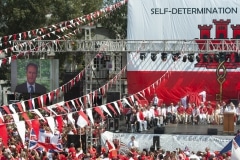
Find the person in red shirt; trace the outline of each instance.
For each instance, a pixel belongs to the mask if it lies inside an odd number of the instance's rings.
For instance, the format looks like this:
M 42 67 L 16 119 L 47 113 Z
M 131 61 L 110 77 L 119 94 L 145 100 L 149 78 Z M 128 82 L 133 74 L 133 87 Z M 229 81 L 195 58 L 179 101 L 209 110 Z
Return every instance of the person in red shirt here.
M 214 117 L 214 110 L 210 102 L 208 102 L 207 107 L 207 120 L 208 124 L 213 123 Z
M 76 154 L 76 150 L 74 146 L 74 143 L 71 143 L 69 148 L 68 149 L 68 157 L 72 158 L 73 160 L 76 159 L 77 159 Z
M 143 151 L 142 152 L 139 158 L 137 159 L 142 160 L 148 159 L 147 158 L 146 153 L 147 152 Z
M 40 159 L 44 160 L 48 160 L 47 152 L 45 151 L 43 151 L 42 154 L 42 158 Z
M 208 160 L 210 157 L 211 156 L 210 149 L 211 148 L 207 147 L 205 149 L 206 153 L 205 154 L 205 159 Z
M 180 101 L 177 106 L 177 119 L 178 123 L 184 123 L 184 119 L 185 115 L 184 117 L 185 108 L 184 107 L 181 103 Z
M 89 154 L 90 152 L 91 158 L 96 158 L 96 153 L 97 153 L 96 149 L 92 146 L 90 146 L 92 145 L 88 146 L 88 152 Z
M 188 105 L 186 109 L 185 110 L 185 124 L 189 123 L 191 121 L 192 117 L 192 111 L 193 109 L 191 103 L 188 103 Z

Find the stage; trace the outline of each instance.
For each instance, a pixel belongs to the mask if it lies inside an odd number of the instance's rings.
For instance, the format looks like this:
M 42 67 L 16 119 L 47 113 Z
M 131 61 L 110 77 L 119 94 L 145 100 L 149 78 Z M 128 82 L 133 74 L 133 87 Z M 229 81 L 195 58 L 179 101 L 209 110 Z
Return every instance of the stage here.
M 188 135 L 219 135 L 228 136 L 235 135 L 240 128 L 240 125 L 238 125 L 234 126 L 234 132 L 223 132 L 223 125 L 202 124 L 197 125 L 187 124 L 171 124 L 171 123 L 169 124 L 159 128 L 162 128 L 160 132 L 162 132 L 159 134 L 169 134 Z M 128 130 L 127 129 L 126 124 L 122 121 L 120 121 L 119 128 L 119 130 L 110 130 L 112 131 L 110 132 L 132 133 Z M 157 131 L 158 129 L 157 127 L 153 127 L 149 129 L 150 130 L 140 132 L 136 132 L 134 133 L 143 134 L 154 134 L 154 131 Z M 163 131 L 164 129 L 164 133 L 162 133 Z

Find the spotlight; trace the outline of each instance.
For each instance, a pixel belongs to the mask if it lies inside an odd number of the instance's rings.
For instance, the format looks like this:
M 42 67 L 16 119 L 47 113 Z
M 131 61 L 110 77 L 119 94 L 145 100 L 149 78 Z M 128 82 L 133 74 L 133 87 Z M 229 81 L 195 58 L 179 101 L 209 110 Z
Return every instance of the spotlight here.
M 203 62 L 208 62 L 209 61 L 208 58 L 208 54 L 204 54 L 203 57 Z
M 196 59 L 198 63 L 202 60 L 201 59 L 199 55 L 196 55 Z
M 180 53 L 174 53 L 176 54 L 172 54 L 172 58 L 174 62 L 175 61 L 181 58 Z
M 185 62 L 187 61 L 187 57 L 188 56 L 184 55 L 182 61 Z
M 188 61 L 190 62 L 194 62 L 194 54 L 189 54 L 188 57 Z
M 235 56 L 235 61 L 236 63 L 240 62 L 240 54 L 236 52 L 235 54 L 234 52 Z
M 215 62 L 219 62 L 219 54 L 214 54 L 214 60 Z
M 166 61 L 167 59 L 167 53 L 161 53 L 161 57 L 162 61 Z
M 209 57 L 209 61 L 211 64 L 214 60 L 214 56 L 212 55 L 207 56 Z
M 157 54 L 155 53 L 151 53 L 151 57 L 152 61 L 155 61 L 157 58 Z
M 219 62 L 222 62 L 226 61 L 226 53 L 224 52 L 219 52 Z
M 228 53 L 227 52 L 225 60 L 226 62 L 230 62 L 231 60 L 231 55 L 232 54 Z
M 140 59 L 143 60 L 146 58 L 146 53 L 140 53 Z

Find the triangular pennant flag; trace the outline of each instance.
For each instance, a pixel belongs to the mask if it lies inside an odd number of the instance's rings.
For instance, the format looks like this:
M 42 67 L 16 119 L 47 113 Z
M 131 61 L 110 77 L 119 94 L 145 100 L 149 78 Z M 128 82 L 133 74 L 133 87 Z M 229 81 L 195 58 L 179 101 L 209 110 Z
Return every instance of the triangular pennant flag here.
M 57 126 L 60 133 L 62 133 L 63 132 L 62 128 L 63 130 L 63 121 L 62 116 L 56 116 L 55 118 L 57 122 Z
M 114 109 L 110 103 L 108 103 L 107 106 L 114 114 L 115 115 L 117 115 L 116 111 Z
M 236 142 L 234 138 L 232 141 L 231 156 L 231 160 L 240 160 L 240 149 L 237 142 Z
M 32 121 L 31 119 L 32 127 L 33 128 L 35 135 L 36 133 L 37 140 L 39 136 L 40 124 L 38 119 L 33 119 Z
M 93 125 L 94 123 L 94 121 L 92 113 L 92 109 L 91 108 L 87 108 L 89 109 L 86 109 L 86 114 L 87 114 L 89 118 Z
M 54 118 L 50 116 L 51 117 L 46 117 L 46 119 L 51 130 L 54 135 L 55 131 L 55 125 Z
M 19 122 L 19 117 L 18 113 L 13 113 L 15 114 L 12 114 L 13 119 L 15 123 Z
M 121 114 L 117 103 L 116 101 L 114 102 L 113 103 L 119 114 L 120 115 Z
M 55 113 L 53 114 L 58 115 L 52 108 L 53 106 L 54 105 L 50 106 L 47 107 L 49 111 L 50 109 L 51 113 Z
M 0 117 L 2 122 L 4 122 L 4 119 L 2 113 L 0 111 Z
M 71 100 L 72 105 L 74 106 L 75 110 L 77 110 L 74 100 Z
M 123 102 L 127 104 L 128 106 L 132 106 L 130 104 L 126 98 L 123 98 Z
M 22 141 L 22 144 L 25 144 L 25 137 L 26 129 L 25 122 L 24 121 L 20 121 L 16 123 L 15 123 L 20 137 Z
M 111 113 L 110 113 L 105 105 L 102 105 L 100 106 L 102 110 L 106 112 L 108 115 L 112 117 Z
M 3 143 L 7 148 L 8 144 L 8 135 L 9 137 L 8 132 L 6 126 L 6 124 L 0 124 L 0 130 L 1 132 L 0 137 L 2 138 L 3 142 Z
M 77 125 L 82 128 L 88 125 L 88 123 L 86 119 L 80 115 L 78 116 Z
M 16 104 L 20 112 L 24 112 L 23 109 L 23 108 L 20 102 L 17 102 Z
M 98 106 L 93 108 L 95 109 L 94 110 L 100 115 L 102 119 L 105 119 L 105 117 L 100 107 Z
M 13 114 L 17 112 L 16 111 L 11 103 L 10 105 L 9 103 L 9 108 L 12 112 Z
M 22 115 L 23 118 L 28 125 L 29 128 L 32 128 L 32 124 L 29 118 L 27 113 L 25 112 L 23 112 Z
M 5 110 L 7 114 L 11 114 L 10 110 L 9 109 L 5 104 L 4 106 L 2 106 L 4 110 Z
M 35 112 L 40 118 L 41 119 L 45 121 L 45 119 L 39 111 L 40 110 L 34 109 L 33 112 Z
M 117 100 L 118 104 L 119 107 L 122 112 L 123 110 L 123 105 L 121 101 L 119 100 Z
M 111 151 L 116 149 L 115 146 L 112 141 L 108 140 L 106 140 L 106 144 L 109 151 L 110 153 Z
M 73 113 L 68 113 L 67 115 L 69 122 L 71 122 L 72 125 L 75 126 L 75 121 L 72 116 Z
M 24 113 L 26 110 L 25 102 L 23 101 L 21 101 L 21 105 L 23 109 Z

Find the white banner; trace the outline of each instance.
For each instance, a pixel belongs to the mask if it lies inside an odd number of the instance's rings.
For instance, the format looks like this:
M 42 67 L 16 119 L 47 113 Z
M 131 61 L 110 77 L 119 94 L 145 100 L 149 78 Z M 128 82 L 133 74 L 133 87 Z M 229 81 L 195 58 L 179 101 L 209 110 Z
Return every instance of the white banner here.
M 172 151 L 176 151 L 176 147 L 184 150 L 187 146 L 188 147 L 190 151 L 205 151 L 205 147 L 209 147 L 211 151 L 220 151 L 235 137 L 233 136 L 221 136 L 199 135 L 180 135 L 158 134 L 141 134 L 119 133 L 114 133 L 106 131 L 107 132 L 102 133 L 101 138 L 101 140 L 102 146 L 106 146 L 106 140 L 111 141 L 113 142 L 117 140 L 120 141 L 120 152 L 128 152 L 128 148 L 127 146 L 130 141 L 132 136 L 135 136 L 135 140 L 138 141 L 139 145 L 139 150 L 147 149 L 150 150 L 150 147 L 155 147 L 153 144 L 153 136 L 159 136 L 161 148 L 167 150 Z
M 198 0 L 200 1 L 192 0 L 128 0 L 128 31 L 127 40 L 176 40 L 191 39 L 200 38 L 200 31 L 199 26 L 207 26 L 212 25 L 211 32 L 211 38 L 216 38 L 216 21 L 225 20 L 227 24 L 228 38 L 233 38 L 233 34 L 232 30 L 231 25 L 235 25 L 240 24 L 239 19 L 240 9 L 240 5 L 239 0 Z

